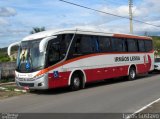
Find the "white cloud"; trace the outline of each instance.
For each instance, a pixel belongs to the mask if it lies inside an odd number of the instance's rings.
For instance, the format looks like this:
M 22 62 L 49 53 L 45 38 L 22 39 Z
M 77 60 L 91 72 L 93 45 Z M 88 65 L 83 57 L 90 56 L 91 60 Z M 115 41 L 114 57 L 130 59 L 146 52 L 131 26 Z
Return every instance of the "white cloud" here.
M 107 6 L 103 6 L 100 10 L 105 12 L 108 13 L 109 13 L 122 16 L 128 16 L 129 13 L 128 8 L 129 10 L 128 6 L 124 5 L 117 7 Z M 106 14 L 101 14 L 103 17 L 105 15 L 106 17 Z
M 106 13 L 110 13 L 116 15 L 127 17 L 129 17 L 129 7 L 127 5 L 123 5 L 118 7 L 112 7 L 104 6 L 99 10 L 106 12 Z M 142 16 L 147 15 L 149 10 L 147 8 L 141 7 L 142 8 L 135 6 L 133 8 L 132 6 L 132 11 L 134 16 Z M 102 13 L 99 15 L 106 16 L 106 14 L 102 14 Z M 109 17 L 114 17 L 112 16 L 111 16 Z
M 8 25 L 9 24 L 7 20 L 3 18 L 0 18 L 0 26 Z
M 15 9 L 14 9 L 10 7 L 1 7 L 0 10 L 0 16 L 3 17 L 15 16 L 17 14 Z

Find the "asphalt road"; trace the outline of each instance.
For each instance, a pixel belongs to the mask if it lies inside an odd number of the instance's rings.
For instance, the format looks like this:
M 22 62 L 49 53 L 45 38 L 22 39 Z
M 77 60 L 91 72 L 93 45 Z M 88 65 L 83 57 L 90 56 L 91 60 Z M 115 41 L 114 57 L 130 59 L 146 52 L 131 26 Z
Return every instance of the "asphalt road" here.
M 149 76 L 138 78 L 137 80 L 131 81 L 127 81 L 119 79 L 115 79 L 118 81 L 113 81 L 109 80 L 105 82 L 100 82 L 88 85 L 85 89 L 78 91 L 73 92 L 69 92 L 68 89 L 63 89 L 44 91 L 40 91 L 25 95 L 10 98 L 2 100 L 0 100 L 0 112 L 29 113 L 37 112 L 40 113 L 42 112 L 47 113 L 53 112 L 54 113 L 132 113 L 144 106 L 152 101 L 157 100 L 155 99 L 160 98 L 160 74 L 150 74 Z

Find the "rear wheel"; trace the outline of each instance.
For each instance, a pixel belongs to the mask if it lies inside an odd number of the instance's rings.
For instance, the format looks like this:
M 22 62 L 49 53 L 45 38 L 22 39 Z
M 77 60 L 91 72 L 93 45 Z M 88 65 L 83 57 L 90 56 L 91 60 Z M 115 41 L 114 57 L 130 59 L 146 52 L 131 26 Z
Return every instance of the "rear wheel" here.
M 70 89 L 73 91 L 79 90 L 80 89 L 82 84 L 82 80 L 78 74 L 73 74 L 72 79 L 71 77 L 71 82 Z
M 136 78 L 136 69 L 133 67 L 131 67 L 129 71 L 128 80 L 135 80 Z

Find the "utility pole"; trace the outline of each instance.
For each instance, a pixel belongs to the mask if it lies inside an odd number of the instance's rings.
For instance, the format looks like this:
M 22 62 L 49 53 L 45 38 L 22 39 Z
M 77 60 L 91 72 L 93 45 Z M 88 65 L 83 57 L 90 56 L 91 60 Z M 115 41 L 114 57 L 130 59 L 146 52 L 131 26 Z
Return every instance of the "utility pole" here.
M 133 19 L 132 9 L 133 5 L 133 0 L 129 0 L 129 13 L 130 25 L 130 33 L 133 34 L 133 21 L 132 23 Z

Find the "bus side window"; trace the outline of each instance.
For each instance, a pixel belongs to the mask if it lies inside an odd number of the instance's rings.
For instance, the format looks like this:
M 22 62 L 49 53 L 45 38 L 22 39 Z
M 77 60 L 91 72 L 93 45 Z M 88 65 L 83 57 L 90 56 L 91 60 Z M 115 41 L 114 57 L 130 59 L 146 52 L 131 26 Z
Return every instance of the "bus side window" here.
M 95 48 L 96 46 L 96 52 L 99 52 L 99 44 L 98 39 L 99 38 L 95 39 L 95 44 L 96 42 Z
M 50 66 L 54 64 L 60 60 L 60 47 L 59 42 L 53 41 L 56 39 L 54 39 L 48 43 L 51 45 L 49 45 L 48 54 L 48 65 Z
M 80 46 L 81 42 L 81 38 L 77 38 L 75 45 L 75 53 L 77 54 L 81 54 L 81 50 Z
M 91 41 L 92 52 L 95 53 L 99 52 L 99 46 L 98 37 L 96 36 L 91 36 L 90 43 Z
M 144 40 L 140 40 L 142 39 L 138 40 L 139 53 L 140 52 L 145 52 L 145 47 Z
M 129 52 L 137 52 L 138 51 L 138 47 L 137 40 L 133 39 L 127 39 L 128 51 Z
M 152 50 L 153 48 L 152 41 L 150 40 L 145 40 L 145 51 L 147 52 Z
M 122 50 L 123 52 L 127 52 L 127 43 L 126 39 L 122 39 L 122 48 L 123 46 Z
M 125 52 L 126 50 L 126 44 L 125 39 L 117 38 L 112 38 L 112 45 L 113 51 L 120 52 Z
M 93 41 L 91 40 L 93 40 L 91 36 L 87 36 L 83 35 L 79 37 L 77 37 L 75 44 L 75 49 L 74 47 L 75 50 L 74 51 L 75 55 L 82 55 L 89 54 L 94 52 L 93 43 Z
M 68 49 L 70 43 L 73 36 L 73 34 L 62 34 L 61 36 L 60 34 L 58 38 L 60 39 L 60 50 L 61 58 L 62 60 L 65 56 Z
M 111 51 L 111 45 L 110 38 L 108 37 L 99 37 L 99 41 L 98 39 L 99 44 L 99 48 L 100 52 L 107 52 Z

